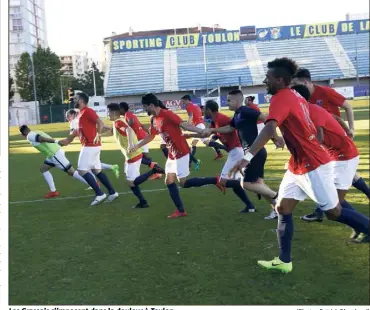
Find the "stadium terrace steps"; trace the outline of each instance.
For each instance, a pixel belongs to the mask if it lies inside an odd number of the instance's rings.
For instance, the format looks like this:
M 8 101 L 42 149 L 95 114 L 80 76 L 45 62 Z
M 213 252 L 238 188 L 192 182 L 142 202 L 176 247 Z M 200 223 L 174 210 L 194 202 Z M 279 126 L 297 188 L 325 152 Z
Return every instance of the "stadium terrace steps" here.
M 115 53 L 111 55 L 110 70 L 107 79 L 105 94 L 110 97 L 151 92 L 158 92 L 205 89 L 220 87 L 243 85 L 254 85 L 262 83 L 267 63 L 277 57 L 289 57 L 295 59 L 300 66 L 310 69 L 314 80 L 324 80 L 356 77 L 356 49 L 358 65 L 359 76 L 369 76 L 369 46 L 368 33 L 340 35 L 334 37 L 318 37 L 298 39 L 250 42 L 243 41 L 235 43 L 207 45 L 205 54 L 207 66 L 204 65 L 204 52 L 202 46 L 195 47 L 161 50 L 162 49 L 130 52 Z

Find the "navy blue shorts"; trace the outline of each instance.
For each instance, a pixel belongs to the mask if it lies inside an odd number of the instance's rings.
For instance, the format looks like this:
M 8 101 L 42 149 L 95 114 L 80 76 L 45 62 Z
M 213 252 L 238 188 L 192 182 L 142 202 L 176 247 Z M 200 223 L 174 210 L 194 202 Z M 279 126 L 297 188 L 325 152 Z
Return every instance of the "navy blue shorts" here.
M 248 166 L 245 168 L 244 173 L 244 177 L 243 181 L 246 182 L 255 182 L 260 178 L 264 179 L 264 167 L 267 157 L 267 152 L 265 148 L 262 148 L 253 158 Z

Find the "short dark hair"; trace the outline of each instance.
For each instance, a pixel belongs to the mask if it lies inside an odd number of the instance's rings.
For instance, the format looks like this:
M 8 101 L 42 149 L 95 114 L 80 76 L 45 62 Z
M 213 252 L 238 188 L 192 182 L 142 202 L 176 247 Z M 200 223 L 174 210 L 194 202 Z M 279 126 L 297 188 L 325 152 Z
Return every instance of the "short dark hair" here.
M 300 84 L 298 84 L 293 86 L 290 88 L 296 91 L 308 102 L 311 96 L 309 89 L 304 85 Z
M 124 110 L 126 113 L 129 109 L 129 106 L 127 102 L 120 102 L 119 105 L 120 109 Z
M 256 96 L 248 96 L 245 98 L 250 98 L 252 102 L 254 101 L 255 97 Z
M 180 99 L 185 100 L 191 101 L 191 96 L 189 95 L 185 95 Z
M 74 109 L 71 109 L 67 110 L 66 114 L 68 115 L 72 115 L 75 116 L 79 113 Z
M 107 107 L 108 109 L 108 110 L 116 112 L 119 112 L 120 110 L 120 105 L 116 103 L 110 103 L 110 105 L 109 103 Z
M 168 110 L 168 109 L 162 101 L 158 99 L 159 107 L 162 109 Z
M 19 127 L 19 130 L 21 134 L 25 134 L 23 133 L 27 130 L 30 130 L 28 126 L 27 125 L 23 125 Z
M 232 95 L 243 95 L 242 91 L 238 89 L 236 89 L 231 91 L 227 94 Z
M 213 100 L 207 100 L 206 103 L 205 108 L 211 110 L 213 112 L 218 112 L 219 108 L 219 106 L 217 102 Z
M 297 63 L 293 60 L 289 58 L 285 57 L 281 58 L 277 58 L 267 64 L 269 70 L 270 69 L 274 69 L 273 75 L 276 77 L 281 77 L 286 85 L 289 85 L 294 75 L 297 73 L 298 67 Z
M 157 107 L 159 106 L 159 102 L 158 98 L 152 93 L 150 93 L 143 96 L 141 101 L 143 105 L 148 105 L 152 104 Z
M 77 94 L 79 97 L 79 99 L 83 100 L 87 105 L 89 101 L 89 97 L 86 93 L 82 92 Z
M 305 68 L 299 68 L 295 75 L 294 74 L 294 78 L 304 79 L 310 81 L 311 81 L 311 75 L 309 70 Z

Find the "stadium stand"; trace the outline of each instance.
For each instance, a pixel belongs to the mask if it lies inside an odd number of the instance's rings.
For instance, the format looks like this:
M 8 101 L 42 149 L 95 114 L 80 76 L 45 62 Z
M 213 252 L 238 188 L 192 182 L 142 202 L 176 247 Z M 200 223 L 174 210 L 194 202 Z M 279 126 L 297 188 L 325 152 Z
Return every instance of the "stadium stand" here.
M 240 41 L 236 40 L 231 43 L 202 45 L 189 43 L 192 47 L 180 47 L 175 44 L 173 49 L 166 46 L 160 45 L 135 49 L 125 49 L 112 52 L 106 82 L 105 97 L 112 97 L 126 95 L 136 95 L 148 92 L 161 92 L 189 91 L 219 87 L 261 85 L 265 75 L 266 63 L 274 58 L 286 56 L 295 59 L 299 65 L 310 69 L 314 80 L 322 80 L 350 78 L 355 78 L 357 74 L 357 67 L 359 77 L 369 76 L 369 34 L 367 28 L 367 32 L 347 34 L 340 34 L 339 29 L 335 35 L 313 35 L 308 37 L 280 39 Z M 206 66 L 204 62 L 204 45 L 205 49 Z

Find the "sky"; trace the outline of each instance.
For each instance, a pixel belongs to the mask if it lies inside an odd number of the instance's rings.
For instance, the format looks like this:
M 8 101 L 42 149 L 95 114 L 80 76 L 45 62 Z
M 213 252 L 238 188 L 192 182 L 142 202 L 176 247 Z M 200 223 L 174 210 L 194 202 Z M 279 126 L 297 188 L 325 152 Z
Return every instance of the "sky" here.
M 195 27 L 199 24 L 203 26 L 210 26 L 217 24 L 229 30 L 239 30 L 240 26 L 254 25 L 260 27 L 306 24 L 344 20 L 347 13 L 364 13 L 369 12 L 369 0 L 305 0 L 277 0 L 230 0 L 222 1 L 188 0 L 184 1 L 168 0 L 54 0 L 45 0 L 47 31 L 49 47 L 59 55 L 69 55 L 77 51 L 86 51 L 94 60 L 98 60 L 102 52 L 103 38 L 110 36 L 114 31 L 118 34 L 128 31 L 131 26 L 134 31 Z

